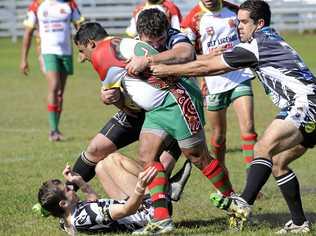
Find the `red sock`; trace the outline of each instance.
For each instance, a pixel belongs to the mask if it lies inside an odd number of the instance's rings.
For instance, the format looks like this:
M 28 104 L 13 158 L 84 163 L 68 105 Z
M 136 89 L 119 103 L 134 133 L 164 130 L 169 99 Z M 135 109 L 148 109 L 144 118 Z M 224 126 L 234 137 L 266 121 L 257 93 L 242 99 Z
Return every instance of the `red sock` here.
M 146 168 L 151 167 L 149 166 L 154 166 L 158 172 L 158 174 L 148 186 L 148 187 L 153 204 L 154 210 L 154 214 L 153 218 L 156 220 L 162 220 L 168 218 L 170 218 L 168 207 L 168 203 L 166 198 L 168 181 L 165 174 L 164 169 L 164 168 L 160 162 L 153 162 L 146 166 Z
M 217 159 L 213 159 L 202 171 L 202 172 L 212 183 L 216 189 L 220 191 L 223 195 L 224 196 L 230 196 L 234 191 L 227 173 L 225 171 L 221 166 L 218 160 Z
M 257 135 L 258 134 L 254 133 L 246 136 L 243 136 L 241 137 L 242 141 L 242 150 L 244 161 L 246 165 L 246 169 L 248 169 L 250 167 L 250 163 L 251 163 L 254 157 L 254 144 L 256 143 Z

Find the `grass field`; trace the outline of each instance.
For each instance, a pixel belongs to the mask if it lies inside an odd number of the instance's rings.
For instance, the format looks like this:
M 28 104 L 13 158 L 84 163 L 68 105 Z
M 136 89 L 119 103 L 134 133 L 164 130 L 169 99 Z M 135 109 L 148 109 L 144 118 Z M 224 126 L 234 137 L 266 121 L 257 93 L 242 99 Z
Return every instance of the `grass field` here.
M 27 78 L 19 74 L 19 60 L 21 41 L 14 43 L 7 39 L 0 39 L 0 69 L 1 73 L 0 86 L 0 229 L 0 235 L 64 235 L 57 227 L 57 220 L 50 218 L 43 219 L 32 214 L 31 207 L 37 201 L 36 196 L 39 185 L 47 179 L 54 177 L 61 178 L 61 172 L 66 162 L 73 163 L 80 152 L 84 150 L 89 141 L 116 110 L 111 106 L 105 107 L 99 100 L 98 94 L 100 85 L 96 75 L 88 64 L 84 65 L 75 64 L 75 75 L 69 79 L 65 96 L 64 111 L 61 124 L 61 129 L 67 139 L 63 142 L 55 143 L 48 142 L 48 129 L 45 99 L 46 95 L 46 81 L 42 78 L 33 48 L 30 54 L 31 73 Z M 272 177 L 263 190 L 265 198 L 257 202 L 254 209 L 255 219 L 259 220 L 260 224 L 241 233 L 229 233 L 226 227 L 225 214 L 213 207 L 209 202 L 208 197 L 212 190 L 209 184 L 195 168 L 180 202 L 174 204 L 174 220 L 177 227 L 176 234 L 183 235 L 197 234 L 204 235 L 270 235 L 289 220 L 288 210 Z M 304 208 L 309 219 L 313 224 L 316 220 L 316 191 L 314 179 L 316 175 L 314 164 L 315 151 L 311 150 L 291 166 L 300 180 L 302 192 Z M 237 191 L 241 191 L 244 185 L 245 172 L 240 149 L 239 131 L 235 115 L 230 111 L 229 116 L 227 161 L 230 172 L 231 179 Z M 257 81 L 253 83 L 255 92 L 255 113 L 257 133 L 260 135 L 276 113 L 276 110 L 265 96 Z M 311 69 L 316 73 L 316 62 L 315 58 L 316 50 L 316 35 L 293 35 L 284 35 L 292 45 L 302 56 Z M 127 156 L 135 158 L 137 151 L 137 143 L 122 150 Z M 92 184 L 103 197 L 106 197 L 97 181 L 93 179 Z

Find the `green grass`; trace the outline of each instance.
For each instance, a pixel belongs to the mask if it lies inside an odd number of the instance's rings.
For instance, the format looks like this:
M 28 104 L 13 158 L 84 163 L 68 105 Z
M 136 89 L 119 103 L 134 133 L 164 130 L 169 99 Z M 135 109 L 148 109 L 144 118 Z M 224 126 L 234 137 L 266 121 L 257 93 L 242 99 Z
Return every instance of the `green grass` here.
M 40 73 L 34 50 L 30 54 L 31 74 L 26 78 L 19 73 L 19 60 L 21 41 L 14 43 L 7 39 L 0 39 L 0 69 L 1 73 L 0 86 L 0 212 L 0 235 L 64 235 L 57 227 L 57 220 L 51 218 L 43 219 L 33 215 L 30 208 L 36 201 L 37 189 L 42 182 L 53 177 L 62 178 L 61 172 L 66 162 L 73 163 L 81 151 L 85 149 L 89 141 L 112 115 L 116 111 L 112 106 L 105 107 L 98 98 L 100 85 L 96 74 L 92 70 L 90 65 L 75 65 L 75 75 L 68 80 L 61 129 L 66 137 L 66 141 L 58 143 L 48 143 L 48 127 L 45 101 L 46 97 L 46 82 Z M 229 235 L 225 223 L 225 214 L 213 207 L 209 202 L 208 197 L 212 190 L 209 184 L 195 168 L 180 202 L 174 204 L 174 220 L 177 226 L 176 234 Z M 241 233 L 234 233 L 234 235 L 269 235 L 284 224 L 289 218 L 288 210 L 272 177 L 264 188 L 265 199 L 257 202 L 254 209 L 255 218 L 260 220 L 260 224 Z M 316 178 L 314 164 L 315 151 L 311 150 L 291 166 L 295 171 L 300 180 L 305 211 L 312 222 L 316 222 L 315 203 L 315 185 L 312 179 Z M 236 190 L 241 191 L 244 185 L 245 172 L 241 157 L 238 125 L 234 113 L 230 112 L 228 116 L 228 146 L 227 161 L 231 178 Z M 276 114 L 276 110 L 264 94 L 257 81 L 253 83 L 255 92 L 255 108 L 256 128 L 259 136 Z M 298 51 L 316 74 L 315 48 L 316 35 L 302 35 L 290 34 L 284 36 Z M 127 156 L 135 158 L 137 153 L 137 143 L 122 150 Z M 93 179 L 92 184 L 101 195 L 105 197 L 98 182 Z M 210 128 L 207 126 L 208 137 Z

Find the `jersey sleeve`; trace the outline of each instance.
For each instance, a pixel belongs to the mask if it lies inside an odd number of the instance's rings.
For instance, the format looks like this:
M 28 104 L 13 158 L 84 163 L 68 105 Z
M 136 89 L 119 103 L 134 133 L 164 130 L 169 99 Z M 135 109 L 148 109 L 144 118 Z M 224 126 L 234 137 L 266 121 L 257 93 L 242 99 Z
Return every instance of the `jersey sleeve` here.
M 200 7 L 198 5 L 192 9 L 186 17 L 182 20 L 181 25 L 181 31 L 185 33 L 192 43 L 195 44 L 195 43 L 197 39 L 197 31 L 195 22 L 196 14 L 200 11 Z
M 72 12 L 72 19 L 71 19 L 74 24 L 78 26 L 79 25 L 85 21 L 85 18 L 82 16 L 77 4 L 76 1 L 72 0 L 71 2 L 70 0 L 70 4 L 69 2 Z
M 238 68 L 251 67 L 253 68 L 257 66 L 259 62 L 259 53 L 257 44 L 256 40 L 252 40 L 252 42 L 250 43 L 242 43 L 238 44 L 234 47 L 232 51 L 228 51 L 223 54 L 222 57 L 223 60 L 229 67 L 234 68 Z
M 37 23 L 38 23 L 37 15 L 37 11 L 40 4 L 41 3 L 37 0 L 33 0 L 29 6 L 27 12 L 27 16 L 25 20 L 23 22 L 24 27 L 35 28 Z

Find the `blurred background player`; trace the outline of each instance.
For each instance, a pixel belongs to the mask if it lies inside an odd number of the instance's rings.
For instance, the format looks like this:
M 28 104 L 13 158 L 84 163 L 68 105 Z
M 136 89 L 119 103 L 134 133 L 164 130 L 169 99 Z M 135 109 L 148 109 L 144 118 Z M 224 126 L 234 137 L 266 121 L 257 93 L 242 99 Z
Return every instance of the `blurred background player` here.
M 207 116 L 209 122 L 212 129 L 212 133 L 210 138 L 212 150 L 215 156 L 225 165 L 226 140 L 227 124 L 227 110 L 230 104 L 232 104 L 238 118 L 242 142 L 243 157 L 246 164 L 246 168 L 248 168 L 253 158 L 253 147 L 257 137 L 254 126 L 253 103 L 253 96 L 251 82 L 254 77 L 249 68 L 236 71 L 216 76 L 206 76 L 202 81 L 202 90 L 206 96 Z M 227 51 L 239 42 L 237 27 L 238 22 L 236 15 L 239 6 L 220 0 L 201 0 L 188 14 L 181 23 L 182 30 L 190 39 L 194 43 L 199 54 L 207 54 L 211 53 L 217 48 L 223 48 Z
M 157 174 L 157 170 L 153 167 L 149 168 L 142 172 L 140 166 L 134 161 L 118 153 L 113 153 L 106 159 L 98 163 L 96 170 L 98 178 L 103 186 L 107 186 L 111 183 L 112 188 L 110 192 L 104 189 L 109 198 L 103 198 L 99 199 L 97 194 L 88 183 L 85 182 L 80 175 L 72 171 L 71 167 L 67 164 L 63 172 L 63 175 L 66 181 L 72 182 L 79 186 L 84 196 L 84 201 L 80 200 L 77 194 L 60 180 L 56 179 L 49 180 L 43 183 L 38 192 L 38 200 L 40 205 L 33 211 L 40 211 L 43 216 L 51 216 L 60 218 L 60 225 L 68 234 L 73 235 L 78 232 L 93 233 L 110 233 L 126 231 L 130 232 L 144 226 L 150 219 L 153 212 L 152 204 L 148 197 L 144 199 L 144 193 L 148 193 L 147 186 Z
M 170 23 L 171 27 L 176 29 L 180 29 L 180 24 L 182 19 L 180 10 L 179 9 L 171 0 L 145 0 L 145 1 L 137 6 L 136 7 L 132 14 L 132 17 L 130 21 L 130 25 L 128 26 L 126 30 L 126 34 L 131 37 L 135 37 L 137 35 L 137 31 L 136 26 L 138 16 L 141 11 L 145 9 L 153 8 L 157 8 L 165 13 Z
M 73 23 L 76 28 L 84 21 L 77 6 L 76 2 L 72 0 L 68 1 L 62 0 L 43 0 L 45 1 L 34 0 L 30 5 L 28 9 L 27 18 L 24 22 L 25 28 L 22 47 L 20 69 L 25 76 L 29 74 L 28 54 L 33 34 L 36 28 L 38 28 L 40 41 L 41 42 L 40 47 L 44 70 L 44 73 L 48 83 L 47 109 L 50 129 L 49 134 L 49 141 L 60 141 L 63 137 L 59 129 L 59 123 L 62 110 L 63 98 L 67 77 L 73 74 L 72 49 L 71 32 L 71 23 Z

